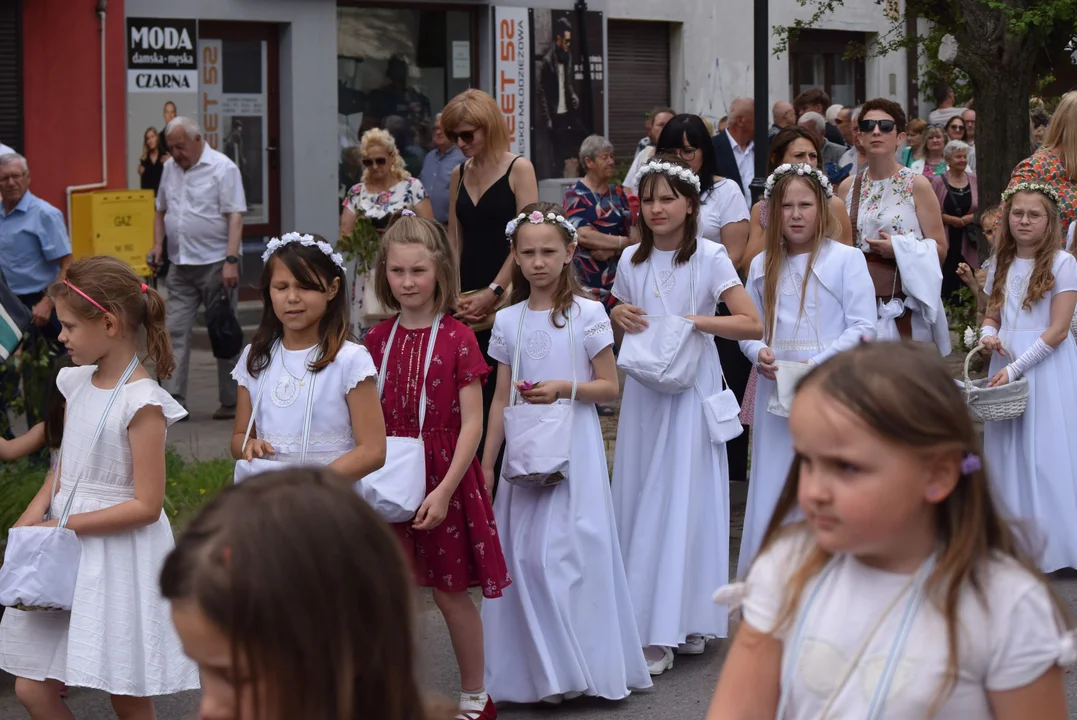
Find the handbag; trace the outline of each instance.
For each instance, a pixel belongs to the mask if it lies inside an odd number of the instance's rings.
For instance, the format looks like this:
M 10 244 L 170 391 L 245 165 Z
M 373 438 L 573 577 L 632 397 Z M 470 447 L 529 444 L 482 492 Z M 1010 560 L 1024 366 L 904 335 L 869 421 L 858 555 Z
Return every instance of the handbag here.
M 236 461 L 233 480 L 234 484 L 238 484 L 249 478 L 281 468 L 281 460 L 274 460 L 267 458 L 253 458 L 249 461 L 242 458 Z M 298 464 L 305 464 L 311 429 L 317 374 L 312 372 L 302 433 L 301 446 Z M 245 433 L 241 449 L 245 449 L 246 445 L 249 440 L 253 429 L 255 416 L 263 393 L 268 375 L 269 367 L 262 371 L 257 392 L 251 407 L 251 415 Z M 271 359 L 280 346 L 282 341 L 278 340 L 271 350 Z
M 650 261 L 647 277 L 654 279 L 654 292 L 661 302 L 664 314 L 659 316 L 645 315 L 648 326 L 638 333 L 626 333 L 622 341 L 617 363 L 619 368 L 642 385 L 656 392 L 664 394 L 677 394 L 694 387 L 701 355 L 707 339 L 696 329 L 694 323 L 683 317 L 669 314 Z M 689 278 L 691 298 L 691 315 L 696 314 L 694 256 L 689 262 Z
M 700 393 L 708 428 L 712 442 L 717 445 L 725 443 L 740 436 L 743 432 L 743 426 L 740 420 L 740 406 L 733 391 L 729 387 L 722 370 L 721 376 L 723 391 L 705 398 Z
M 244 343 L 243 331 L 232 307 L 228 291 L 221 286 L 205 313 L 205 321 L 213 355 L 215 358 L 229 360 L 238 356 L 242 351 Z
M 850 217 L 852 229 L 854 234 L 854 245 L 865 252 L 865 258 L 868 263 L 868 270 L 874 286 L 876 297 L 889 299 L 898 298 L 904 299 L 904 295 L 897 266 L 896 259 L 885 258 L 872 251 L 861 239 L 858 224 L 860 197 L 864 175 L 863 171 L 856 175 L 853 185 Z
M 571 394 L 569 400 L 558 400 L 550 404 L 518 404 L 519 357 L 526 310 L 521 310 L 512 366 L 512 380 L 509 405 L 504 410 L 505 447 L 502 466 L 502 477 L 511 484 L 531 488 L 547 488 L 555 486 L 567 479 L 569 471 L 574 405 L 577 392 L 577 380 L 575 366 L 575 347 L 572 316 L 576 307 L 575 303 L 569 311 L 567 324 L 573 368 L 573 378 Z
M 355 486 L 358 493 L 386 522 L 393 523 L 405 522 L 413 518 L 427 495 L 427 479 L 425 446 L 422 436 L 427 404 L 426 383 L 441 317 L 440 312 L 435 317 L 432 325 L 422 373 L 421 392 L 419 402 L 419 434 L 417 438 L 403 437 L 387 437 L 385 462 L 382 468 L 363 477 Z M 390 332 L 377 383 L 379 400 L 383 392 L 389 355 L 400 320 L 398 316 Z
M 32 322 L 32 313 L 10 288 L 0 273 L 0 362 L 4 362 L 16 352 Z
M 70 515 L 81 474 L 76 474 L 68 497 L 59 517 L 57 527 L 17 527 L 9 530 L 3 565 L 0 569 L 0 605 L 25 610 L 70 611 L 73 603 L 81 557 L 81 542 L 75 532 L 66 527 Z M 113 406 L 138 364 L 137 356 L 132 359 L 112 391 L 88 447 L 96 447 Z M 49 510 L 44 518 L 49 519 L 57 493 L 58 482 L 63 464 L 64 450 L 67 439 L 66 433 L 60 449 L 58 464 L 53 474 Z M 89 378 L 80 389 L 79 394 L 90 382 Z

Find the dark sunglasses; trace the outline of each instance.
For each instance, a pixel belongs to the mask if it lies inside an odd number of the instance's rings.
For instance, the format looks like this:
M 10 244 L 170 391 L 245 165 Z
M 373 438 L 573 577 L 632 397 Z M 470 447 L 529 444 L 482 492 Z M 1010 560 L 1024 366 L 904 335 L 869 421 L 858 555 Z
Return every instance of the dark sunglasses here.
M 948 129 L 964 130 L 966 126 L 963 124 L 952 124 L 948 126 Z
M 461 139 L 463 140 L 465 144 L 469 144 L 473 142 L 475 134 L 475 131 L 468 130 L 459 132 L 451 131 L 444 132 L 449 141 L 455 144 Z
M 882 134 L 887 134 L 895 130 L 897 123 L 893 120 L 881 120 L 861 119 L 858 124 L 860 132 L 865 133 L 873 133 L 877 126 Z
M 383 157 L 376 158 L 365 158 L 361 161 L 364 167 L 373 167 L 375 164 L 380 167 L 387 164 L 387 158 Z

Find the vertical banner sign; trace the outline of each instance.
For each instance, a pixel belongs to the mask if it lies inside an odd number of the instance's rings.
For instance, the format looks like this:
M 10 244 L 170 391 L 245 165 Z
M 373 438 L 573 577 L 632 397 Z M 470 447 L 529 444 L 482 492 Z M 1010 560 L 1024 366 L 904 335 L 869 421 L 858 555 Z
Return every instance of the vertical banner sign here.
M 244 215 L 244 224 L 262 224 L 268 222 L 268 152 L 265 139 L 268 135 L 266 52 L 265 41 L 199 40 L 201 125 L 207 145 L 229 157 L 239 169 L 248 210 Z
M 530 144 L 531 134 L 530 81 L 531 39 L 529 13 L 527 8 L 505 7 L 494 7 L 495 56 L 494 71 L 494 88 L 499 107 L 507 125 L 510 139 L 510 152 L 530 158 L 532 154 Z
M 165 124 L 177 115 L 196 117 L 198 108 L 198 80 L 197 21 L 188 19 L 128 18 L 126 30 L 127 62 L 127 178 L 129 187 L 156 190 L 165 147 L 163 135 Z

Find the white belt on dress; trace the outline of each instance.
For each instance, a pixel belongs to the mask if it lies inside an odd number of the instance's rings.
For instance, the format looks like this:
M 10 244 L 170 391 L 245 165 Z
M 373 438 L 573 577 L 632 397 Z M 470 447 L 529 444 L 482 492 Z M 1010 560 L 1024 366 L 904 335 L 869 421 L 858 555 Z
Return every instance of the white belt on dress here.
M 134 499 L 135 495 L 133 486 L 89 482 L 85 480 L 79 480 L 76 490 L 76 499 L 91 498 L 100 500 L 121 502 Z M 57 495 L 58 499 L 62 497 L 65 503 L 69 493 L 61 484 L 61 488 Z M 74 486 L 74 480 L 63 479 L 62 482 L 67 482 L 70 486 Z

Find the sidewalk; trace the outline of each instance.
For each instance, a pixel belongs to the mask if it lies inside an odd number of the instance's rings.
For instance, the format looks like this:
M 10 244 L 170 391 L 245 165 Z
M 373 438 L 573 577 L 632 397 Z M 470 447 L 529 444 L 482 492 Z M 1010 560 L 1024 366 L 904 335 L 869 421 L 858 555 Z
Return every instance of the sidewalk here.
M 191 350 L 187 405 L 190 419 L 173 424 L 168 431 L 167 444 L 186 459 L 203 461 L 228 456 L 233 427 L 233 420 L 220 421 L 212 420 L 212 414 L 219 408 L 216 361 L 209 350 L 195 347 Z

